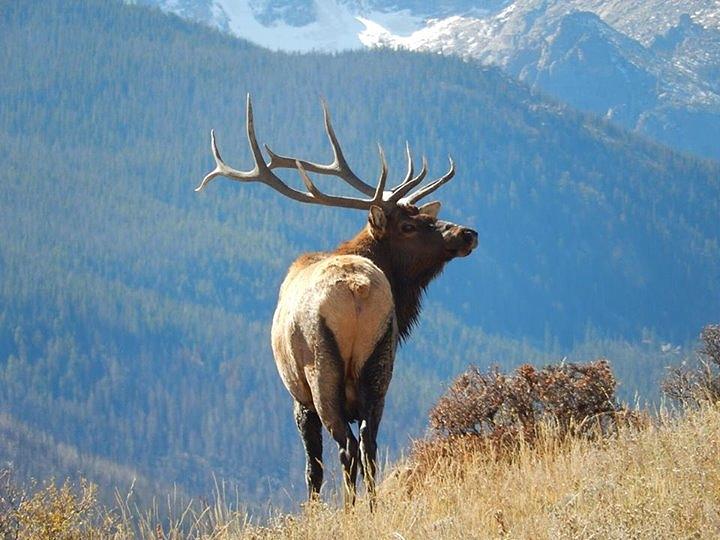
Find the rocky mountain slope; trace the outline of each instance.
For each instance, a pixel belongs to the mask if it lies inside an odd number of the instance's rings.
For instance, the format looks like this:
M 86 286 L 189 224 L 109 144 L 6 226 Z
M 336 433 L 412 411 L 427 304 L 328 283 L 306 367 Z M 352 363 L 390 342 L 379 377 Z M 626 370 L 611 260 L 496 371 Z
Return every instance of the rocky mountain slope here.
M 140 0 L 186 17 L 200 20 L 272 49 L 295 51 L 334 51 L 362 47 L 389 47 L 454 55 L 498 66 L 540 91 L 582 110 L 593 112 L 673 147 L 717 160 L 720 156 L 720 5 L 712 0 L 622 2 L 617 0 L 550 0 L 469 2 L 461 0 L 436 3 L 417 1 L 391 2 L 379 1 L 355 2 L 340 0 Z
M 426 27 L 407 36 L 398 36 L 370 22 L 360 37 L 367 46 L 386 46 L 459 55 L 488 64 L 498 65 L 534 88 L 582 110 L 593 112 L 652 137 L 671 146 L 714 158 L 720 158 L 720 32 L 718 28 L 718 7 L 673 3 L 671 8 L 644 4 L 632 10 L 627 6 L 614 10 L 604 2 L 539 1 L 514 3 L 497 13 L 483 18 L 460 16 L 432 20 Z

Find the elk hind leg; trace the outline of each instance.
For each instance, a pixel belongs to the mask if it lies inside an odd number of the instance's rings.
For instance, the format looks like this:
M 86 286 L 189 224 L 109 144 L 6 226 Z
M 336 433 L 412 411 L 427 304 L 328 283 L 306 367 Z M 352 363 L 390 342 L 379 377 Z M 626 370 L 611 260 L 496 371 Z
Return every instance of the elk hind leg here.
M 384 407 L 385 396 L 392 376 L 396 338 L 392 319 L 388 324 L 385 334 L 377 344 L 373 352 L 364 365 L 359 378 L 359 391 L 360 443 L 359 443 L 363 476 L 372 509 L 375 501 L 375 480 L 377 464 L 377 436 Z
M 322 424 L 326 427 L 337 444 L 339 449 L 339 456 L 343 469 L 344 502 L 346 506 L 355 503 L 355 488 L 358 465 L 358 442 L 351 429 L 345 414 L 345 383 L 344 362 L 342 358 L 334 334 L 321 317 L 317 344 L 314 348 L 314 364 L 310 372 L 306 374 L 311 390 L 315 407 Z
M 322 427 L 320 419 L 316 412 L 296 401 L 294 405 L 294 413 L 296 424 L 303 440 L 306 456 L 306 483 L 308 491 L 308 500 L 318 499 L 323 479 L 322 448 Z

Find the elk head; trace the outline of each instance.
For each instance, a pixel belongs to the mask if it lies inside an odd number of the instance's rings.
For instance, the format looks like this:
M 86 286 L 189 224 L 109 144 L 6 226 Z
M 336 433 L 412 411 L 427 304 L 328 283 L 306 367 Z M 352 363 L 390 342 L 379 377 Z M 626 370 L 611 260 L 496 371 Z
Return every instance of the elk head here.
M 453 223 L 436 219 L 442 203 L 434 201 L 418 207 L 410 204 L 402 204 L 390 209 L 374 206 L 370 209 L 367 229 L 368 233 L 378 242 L 385 242 L 390 245 L 402 245 L 403 256 L 409 260 L 445 263 L 453 258 L 468 256 L 477 245 L 477 234 L 474 230 L 457 225 Z
M 403 181 L 393 189 L 385 190 L 388 168 L 382 147 L 378 145 L 381 169 L 377 184 L 374 188 L 355 175 L 348 165 L 331 124 L 329 112 L 326 103 L 322 101 L 325 127 L 333 152 L 333 161 L 326 165 L 277 154 L 265 145 L 271 160 L 267 164 L 255 136 L 252 104 L 248 93 L 246 123 L 247 137 L 254 160 L 254 168 L 249 171 L 239 171 L 224 164 L 217 147 L 214 130 L 211 131 L 211 144 L 216 166 L 202 181 L 195 191 L 200 191 L 217 176 L 224 176 L 232 180 L 244 182 L 257 181 L 265 184 L 291 199 L 306 203 L 368 211 L 367 233 L 376 241 L 390 246 L 402 245 L 403 252 L 419 262 L 429 260 L 443 263 L 455 257 L 467 256 L 477 245 L 477 232 L 437 218 L 441 202 L 430 202 L 418 207 L 416 203 L 436 190 L 451 179 L 455 173 L 455 166 L 451 157 L 449 170 L 441 177 L 414 191 L 422 182 L 427 174 L 427 160 L 423 157 L 421 171 L 415 176 L 410 148 L 406 145 L 407 172 Z M 328 195 L 320 191 L 309 176 L 308 172 L 339 177 L 368 198 L 360 198 Z M 276 169 L 296 169 L 299 173 L 308 192 L 297 190 L 289 186 L 272 171 Z

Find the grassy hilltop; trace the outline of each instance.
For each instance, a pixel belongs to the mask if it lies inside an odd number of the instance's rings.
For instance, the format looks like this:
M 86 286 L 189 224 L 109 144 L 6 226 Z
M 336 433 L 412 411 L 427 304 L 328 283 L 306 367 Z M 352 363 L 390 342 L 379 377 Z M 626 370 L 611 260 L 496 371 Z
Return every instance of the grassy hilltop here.
M 0 474 L 0 536 L 19 538 L 206 538 L 211 539 L 440 538 L 717 538 L 720 526 L 720 324 L 704 327 L 696 364 L 674 370 L 663 383 L 665 393 L 686 407 L 671 414 L 665 408 L 653 417 L 643 410 L 631 410 L 615 400 L 616 381 L 609 363 L 603 359 L 583 364 L 564 363 L 537 368 L 527 364 L 507 375 L 496 369 L 485 371 L 472 367 L 456 378 L 428 415 L 432 434 L 414 443 L 409 457 L 387 467 L 372 509 L 368 495 L 361 496 L 354 506 L 342 506 L 327 484 L 322 499 L 304 504 L 298 514 L 275 513 L 262 525 L 241 509 L 242 501 L 232 503 L 219 485 L 214 502 L 200 501 L 179 504 L 170 496 L 167 511 L 139 507 L 132 493 L 118 497 L 114 508 L 105 508 L 95 500 L 96 487 L 84 481 L 74 487 L 67 482 L 59 488 L 52 481 L 29 495 L 14 487 L 10 476 Z
M 282 519 L 276 526 L 267 528 L 247 528 L 228 533 L 226 537 L 299 538 L 441 538 L 445 539 L 488 538 L 716 538 L 720 529 L 720 409 L 710 408 L 641 432 L 624 431 L 617 438 L 600 445 L 576 439 L 564 443 L 550 437 L 537 449 L 523 449 L 510 461 L 498 461 L 473 453 L 437 467 L 424 483 L 409 494 L 403 483 L 392 477 L 382 485 L 379 510 L 373 514 L 362 504 L 349 514 L 332 507 L 313 508 L 301 516 Z
M 511 459 L 495 459 L 483 453 L 469 451 L 455 455 L 453 460 L 439 463 L 419 484 L 407 481 L 407 463 L 390 467 L 379 490 L 379 504 L 373 513 L 363 499 L 350 512 L 335 504 L 314 504 L 295 515 L 280 515 L 264 526 L 249 524 L 245 513 L 232 513 L 221 503 L 178 516 L 172 524 L 134 515 L 130 503 L 112 513 L 91 504 L 92 494 L 88 487 L 73 490 L 43 492 L 25 510 L 26 538 L 87 538 L 92 536 L 122 538 L 175 538 L 188 537 L 222 539 L 253 538 L 323 539 L 332 538 L 452 539 L 483 538 L 716 538 L 720 529 L 720 408 L 712 405 L 676 418 L 665 416 L 655 425 L 642 430 L 623 430 L 615 437 L 601 443 L 580 439 L 559 440 L 551 431 L 544 433 L 538 446 L 521 448 Z M 46 533 L 56 524 L 55 537 Z

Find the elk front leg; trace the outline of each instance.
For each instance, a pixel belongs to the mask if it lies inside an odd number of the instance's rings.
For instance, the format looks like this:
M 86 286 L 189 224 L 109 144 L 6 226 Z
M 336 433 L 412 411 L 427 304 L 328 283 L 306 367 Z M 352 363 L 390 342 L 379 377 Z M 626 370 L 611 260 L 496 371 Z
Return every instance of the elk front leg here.
M 358 443 L 345 416 L 345 386 L 344 363 L 334 336 L 323 319 L 321 319 L 319 336 L 314 348 L 314 363 L 306 368 L 306 378 L 310 387 L 315 408 L 321 421 L 338 445 L 339 456 L 343 469 L 344 500 L 346 507 L 355 503 L 355 488 L 358 464 Z
M 377 435 L 384 407 L 385 396 L 392 376 L 396 339 L 394 321 L 389 321 L 385 335 L 378 343 L 363 367 L 360 376 L 358 388 L 359 392 L 360 444 L 361 463 L 363 472 L 363 476 L 372 509 L 375 501 L 375 483 L 377 452 Z
M 297 426 L 303 440 L 306 456 L 306 483 L 308 491 L 308 500 L 318 499 L 323 479 L 322 448 L 322 426 L 318 414 L 295 400 L 294 407 L 294 414 Z

